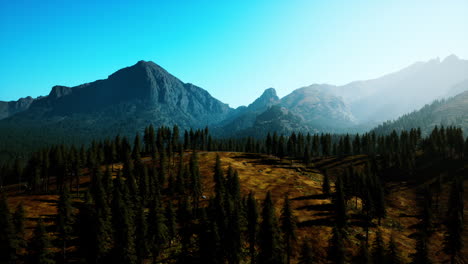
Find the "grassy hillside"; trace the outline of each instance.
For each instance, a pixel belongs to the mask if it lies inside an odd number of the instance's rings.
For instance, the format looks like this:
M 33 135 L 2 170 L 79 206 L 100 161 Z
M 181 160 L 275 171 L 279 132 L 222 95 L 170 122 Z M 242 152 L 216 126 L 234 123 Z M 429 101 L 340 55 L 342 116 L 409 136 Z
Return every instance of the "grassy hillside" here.
M 260 204 L 267 191 L 271 191 L 278 217 L 282 206 L 284 195 L 289 194 L 297 221 L 298 229 L 298 246 L 304 240 L 310 241 L 317 259 L 321 263 L 326 263 L 327 249 L 333 224 L 333 208 L 330 199 L 324 197 L 321 186 L 323 178 L 322 172 L 326 169 L 334 182 L 335 177 L 339 177 L 346 168 L 351 165 L 358 169 L 363 167 L 367 156 L 332 157 L 315 159 L 309 167 L 297 161 L 286 159 L 281 160 L 272 156 L 245 153 L 225 152 L 199 152 L 200 171 L 202 178 L 202 193 L 208 198 L 213 196 L 213 177 L 216 155 L 220 155 L 222 165 L 225 170 L 230 166 L 238 171 L 243 195 L 253 191 Z M 420 198 L 419 191 L 421 184 L 389 180 L 386 184 L 386 192 L 387 216 L 378 227 L 376 219 L 370 231 L 370 243 L 374 240 L 375 233 L 379 228 L 382 232 L 386 244 L 393 234 L 405 261 L 409 262 L 415 247 L 414 235 L 420 222 L 417 202 Z M 42 218 L 49 227 L 50 236 L 56 236 L 52 227 L 56 212 L 58 195 L 26 195 L 17 192 L 18 186 L 9 186 L 7 190 L 10 208 L 14 208 L 21 202 L 25 205 L 27 217 L 26 226 L 27 238 L 31 237 L 33 228 L 38 218 Z M 445 263 L 449 260 L 442 250 L 442 244 L 445 227 L 441 223 L 446 210 L 449 188 L 448 184 L 443 184 L 440 213 L 436 218 L 434 231 L 430 238 L 429 251 L 431 259 L 436 263 Z M 359 213 L 361 206 L 359 199 L 348 204 L 350 218 L 347 233 L 346 247 L 349 259 L 358 251 L 360 240 L 365 237 L 364 226 Z M 90 182 L 90 178 L 85 171 L 81 181 L 80 194 L 74 194 L 74 203 L 81 203 L 83 194 Z M 467 218 L 468 195 L 465 191 L 465 223 Z M 468 251 L 466 245 L 462 252 L 467 262 Z M 447 171 L 450 167 L 437 166 L 441 172 Z M 122 168 L 122 164 L 114 164 L 116 172 Z M 150 158 L 144 158 L 144 163 L 151 163 Z M 466 165 L 458 173 L 466 173 Z M 420 168 L 430 166 L 430 164 L 420 164 Z M 73 252 L 76 248 L 69 246 L 68 251 Z M 172 245 L 176 251 L 178 245 Z M 293 263 L 298 262 L 295 257 Z M 465 244 L 468 242 L 465 235 Z M 466 181 L 464 187 L 468 187 Z

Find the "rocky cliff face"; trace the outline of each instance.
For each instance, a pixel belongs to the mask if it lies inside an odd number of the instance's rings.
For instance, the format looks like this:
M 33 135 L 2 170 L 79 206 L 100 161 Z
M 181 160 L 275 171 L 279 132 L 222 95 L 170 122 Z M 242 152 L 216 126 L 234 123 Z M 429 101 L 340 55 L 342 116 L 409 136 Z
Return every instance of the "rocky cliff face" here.
M 7 118 L 17 113 L 19 113 L 28 109 L 34 100 L 32 97 L 24 97 L 26 98 L 22 98 L 17 101 L 13 101 L 7 102 L 0 101 L 0 120 L 6 118 Z

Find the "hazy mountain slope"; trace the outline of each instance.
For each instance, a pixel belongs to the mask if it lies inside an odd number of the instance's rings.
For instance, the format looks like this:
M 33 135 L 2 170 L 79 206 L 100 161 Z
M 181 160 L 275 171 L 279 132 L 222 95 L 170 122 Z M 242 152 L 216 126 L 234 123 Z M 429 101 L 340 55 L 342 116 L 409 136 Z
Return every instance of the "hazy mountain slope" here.
M 11 116 L 17 113 L 27 110 L 34 100 L 32 97 L 26 97 L 24 98 L 20 98 L 19 100 L 15 101 L 3 102 L 5 101 L 0 101 L 0 120 Z
M 360 123 L 372 121 L 383 121 L 396 118 L 404 114 L 420 108 L 436 99 L 444 97 L 454 85 L 468 79 L 468 61 L 460 59 L 452 55 L 441 61 L 438 59 L 434 59 L 427 62 L 419 62 L 412 65 L 397 72 L 372 80 L 353 82 L 343 86 L 331 86 L 330 89 L 338 95 L 343 97 L 346 103 L 349 104 L 351 111 Z
M 468 131 L 468 91 L 466 91 L 452 98 L 439 100 L 425 106 L 419 110 L 405 115 L 394 121 L 386 122 L 374 129 L 377 133 L 391 133 L 392 130 L 400 131 L 420 127 L 425 135 L 430 132 L 434 126 L 438 125 L 453 126 L 451 125 L 462 127 L 466 134 Z
M 281 106 L 285 107 L 295 114 L 301 116 L 307 126 L 315 127 L 325 127 L 338 128 L 349 127 L 355 124 L 355 119 L 342 99 L 331 92 L 328 86 L 318 85 L 313 85 L 301 88 L 294 91 L 290 94 L 281 99 Z
M 280 99 L 277 97 L 276 92 L 273 88 L 267 89 L 262 95 L 246 108 L 241 109 L 242 113 L 222 126 L 223 135 L 262 135 L 268 132 L 289 133 L 293 131 L 322 132 L 330 132 L 353 126 L 355 125 L 354 118 L 346 105 L 341 98 L 334 95 L 327 86 L 312 85 L 295 90 L 290 94 Z

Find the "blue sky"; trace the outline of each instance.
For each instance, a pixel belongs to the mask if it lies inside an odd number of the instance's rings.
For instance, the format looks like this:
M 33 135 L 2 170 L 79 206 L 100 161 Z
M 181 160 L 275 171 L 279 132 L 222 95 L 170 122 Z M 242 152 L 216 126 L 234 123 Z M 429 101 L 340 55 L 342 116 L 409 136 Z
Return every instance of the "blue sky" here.
M 314 83 L 344 84 L 356 80 L 374 78 L 402 68 L 414 62 L 454 54 L 468 60 L 468 1 L 464 0 L 397 0 L 389 1 L 361 0 L 351 1 L 319 0 L 191 1 L 86 1 L 51 0 L 33 1 L 14 0 L 0 2 L 0 100 L 13 100 L 30 95 L 34 97 L 48 94 L 53 84 L 72 86 L 104 78 L 121 68 L 135 64 L 139 60 L 154 61 L 185 82 L 191 82 L 207 90 L 218 99 L 233 106 L 246 105 L 261 94 L 267 87 L 275 87 L 281 97 L 297 88 Z

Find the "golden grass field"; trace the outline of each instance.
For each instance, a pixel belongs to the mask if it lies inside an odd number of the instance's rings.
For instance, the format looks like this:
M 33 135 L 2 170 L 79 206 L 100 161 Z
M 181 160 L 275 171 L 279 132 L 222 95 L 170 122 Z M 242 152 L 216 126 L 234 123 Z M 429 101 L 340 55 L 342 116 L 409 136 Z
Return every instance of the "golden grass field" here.
M 271 191 L 279 216 L 284 197 L 288 193 L 297 219 L 299 244 L 305 239 L 309 240 L 320 262 L 326 263 L 326 250 L 331 233 L 332 221 L 331 201 L 323 197 L 321 187 L 323 177 L 319 169 L 327 168 L 332 180 L 337 175 L 347 166 L 352 163 L 358 166 L 365 160 L 365 156 L 354 156 L 343 159 L 330 158 L 318 159 L 307 168 L 301 163 L 289 160 L 281 160 L 272 156 L 243 153 L 225 152 L 199 152 L 199 158 L 200 172 L 202 176 L 203 195 L 209 197 L 213 195 L 213 171 L 216 155 L 220 155 L 223 168 L 226 169 L 230 166 L 239 172 L 242 194 L 246 195 L 252 190 L 260 204 L 267 191 Z M 393 234 L 404 259 L 409 262 L 410 256 L 414 251 L 415 241 L 412 237 L 417 230 L 418 218 L 418 212 L 416 204 L 416 186 L 400 183 L 389 183 L 387 187 L 390 191 L 386 198 L 387 208 L 387 218 L 382 221 L 381 226 L 371 228 L 370 235 L 370 242 L 372 244 L 377 228 L 381 229 L 385 243 Z M 9 204 L 12 211 L 22 201 L 27 212 L 27 237 L 31 236 L 33 226 L 38 217 L 44 218 L 46 223 L 50 225 L 56 212 L 57 195 L 23 195 L 10 191 L 9 196 Z M 430 239 L 429 251 L 434 263 L 446 263 L 449 259 L 443 252 L 442 247 L 444 225 L 436 225 L 435 230 Z M 360 242 L 359 237 L 365 237 L 364 228 L 351 217 L 349 226 L 347 230 L 348 234 L 347 246 L 350 257 L 356 253 Z M 444 185 L 444 189 L 441 203 L 444 213 L 449 186 Z M 349 203 L 350 207 L 349 214 L 359 211 L 360 203 L 355 210 L 354 201 Z M 81 180 L 82 184 L 89 182 L 89 176 L 83 176 Z M 468 251 L 466 245 L 462 251 L 466 261 Z M 467 191 L 465 192 L 465 216 L 468 197 Z M 121 169 L 121 164 L 115 164 L 115 170 Z M 150 159 L 145 157 L 144 162 L 151 163 Z M 468 242 L 465 235 L 465 244 Z

